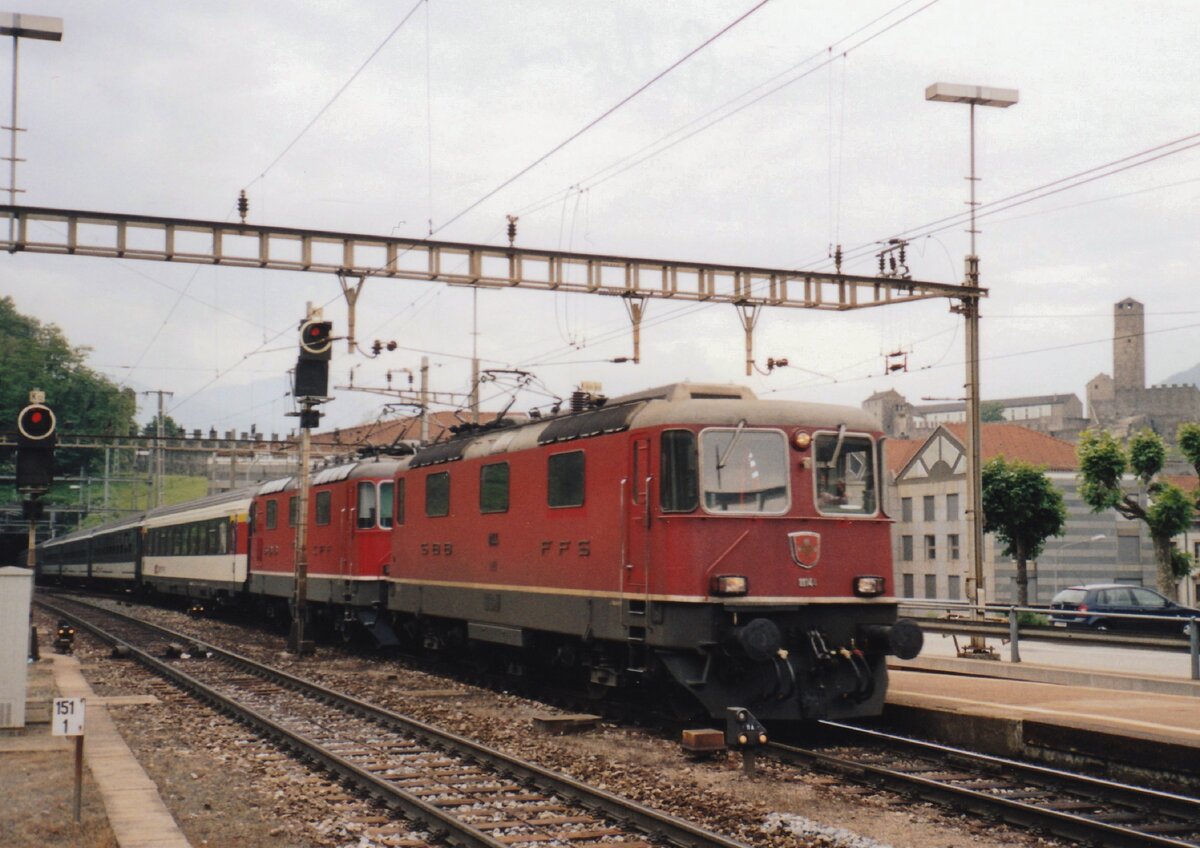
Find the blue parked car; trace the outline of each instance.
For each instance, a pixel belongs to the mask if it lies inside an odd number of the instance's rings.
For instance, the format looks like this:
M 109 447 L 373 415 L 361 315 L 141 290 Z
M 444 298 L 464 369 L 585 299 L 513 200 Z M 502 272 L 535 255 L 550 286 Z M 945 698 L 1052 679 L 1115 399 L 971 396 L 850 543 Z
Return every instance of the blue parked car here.
M 1200 610 L 1181 605 L 1148 588 L 1125 584 L 1105 583 L 1070 587 L 1057 593 L 1050 602 L 1050 620 L 1055 626 L 1085 627 L 1103 631 L 1119 630 L 1174 634 L 1187 633 L 1189 626 L 1188 618 L 1200 617 Z M 1155 619 L 1128 619 L 1112 618 L 1112 614 L 1127 615 L 1155 616 Z M 1083 613 L 1076 615 L 1064 615 L 1057 611 Z

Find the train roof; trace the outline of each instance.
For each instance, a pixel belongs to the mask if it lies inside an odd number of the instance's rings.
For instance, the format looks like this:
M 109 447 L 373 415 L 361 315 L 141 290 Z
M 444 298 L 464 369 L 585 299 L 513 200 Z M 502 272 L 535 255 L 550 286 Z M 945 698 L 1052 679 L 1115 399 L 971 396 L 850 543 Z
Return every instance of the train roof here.
M 874 432 L 879 430 L 872 415 L 857 407 L 799 401 L 759 399 L 749 387 L 729 384 L 712 384 L 683 382 L 658 387 L 615 398 L 599 408 L 547 418 L 505 428 L 487 429 L 420 449 L 411 461 L 411 468 L 441 464 L 461 459 L 493 455 L 636 428 L 670 425 L 733 426 L 744 420 L 751 426 L 802 426 L 814 429 L 835 429 L 844 424 L 849 431 Z
M 338 465 L 314 470 L 310 474 L 310 485 L 320 485 L 347 480 L 384 478 L 390 479 L 402 464 L 406 462 L 408 457 L 401 458 L 385 455 L 377 455 Z M 272 494 L 296 488 L 296 475 L 266 481 L 252 492 L 256 496 Z
M 247 510 L 257 487 L 250 487 L 231 490 L 173 505 L 155 508 L 146 512 L 143 521 L 147 527 L 171 523 L 168 518 L 185 513 L 196 513 L 207 518 L 210 513 L 214 516 L 227 512 L 229 507 L 237 509 L 243 502 Z

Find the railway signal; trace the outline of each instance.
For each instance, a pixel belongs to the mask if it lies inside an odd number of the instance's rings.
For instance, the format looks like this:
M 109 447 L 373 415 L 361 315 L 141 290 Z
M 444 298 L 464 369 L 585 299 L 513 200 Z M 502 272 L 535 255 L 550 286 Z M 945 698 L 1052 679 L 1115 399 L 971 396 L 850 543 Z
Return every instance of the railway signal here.
M 298 398 L 324 398 L 328 393 L 328 372 L 332 346 L 332 322 L 310 318 L 304 321 L 300 326 L 299 354 L 295 375 L 294 396 Z
M 37 397 L 19 413 L 17 421 L 18 439 L 16 478 L 18 491 L 40 493 L 49 489 L 53 479 L 54 463 L 54 450 L 56 443 L 56 418 L 52 409 L 43 403 L 39 393 L 35 392 L 30 394 Z

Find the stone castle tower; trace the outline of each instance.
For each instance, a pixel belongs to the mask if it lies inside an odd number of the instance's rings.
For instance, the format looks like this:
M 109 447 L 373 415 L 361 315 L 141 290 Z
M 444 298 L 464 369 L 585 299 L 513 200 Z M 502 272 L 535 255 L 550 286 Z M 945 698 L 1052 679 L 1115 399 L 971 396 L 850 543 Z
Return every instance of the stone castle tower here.
M 1144 305 L 1130 297 L 1114 304 L 1113 375 L 1114 387 L 1117 392 L 1129 390 L 1140 390 L 1145 388 Z
M 1177 428 L 1181 423 L 1200 420 L 1200 388 L 1194 385 L 1146 386 L 1145 374 L 1144 305 L 1131 297 L 1114 304 L 1113 375 L 1098 374 L 1089 381 L 1087 388 L 1089 415 L 1092 423 L 1126 436 L 1143 427 L 1149 427 L 1170 442 L 1174 441 Z

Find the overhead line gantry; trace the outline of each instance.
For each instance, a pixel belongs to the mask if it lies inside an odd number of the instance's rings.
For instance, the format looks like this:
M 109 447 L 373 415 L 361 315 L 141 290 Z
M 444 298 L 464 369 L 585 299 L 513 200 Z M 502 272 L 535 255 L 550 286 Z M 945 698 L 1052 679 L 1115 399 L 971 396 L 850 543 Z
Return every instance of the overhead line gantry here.
M 737 308 L 746 337 L 748 375 L 752 364 L 753 331 L 761 308 L 774 307 L 843 311 L 938 298 L 974 303 L 988 291 L 974 286 L 921 281 L 898 275 L 861 276 L 824 272 L 584 253 L 204 220 L 11 205 L 0 205 L 0 220 L 8 219 L 14 226 L 0 229 L 0 245 L 10 253 L 19 252 L 160 261 L 333 274 L 340 280 L 359 278 L 358 288 L 346 293 L 351 312 L 363 281 L 375 277 L 441 282 L 451 285 L 493 289 L 520 288 L 624 298 L 633 329 L 634 362 L 640 360 L 640 328 L 647 301 L 654 299 L 730 304 Z

